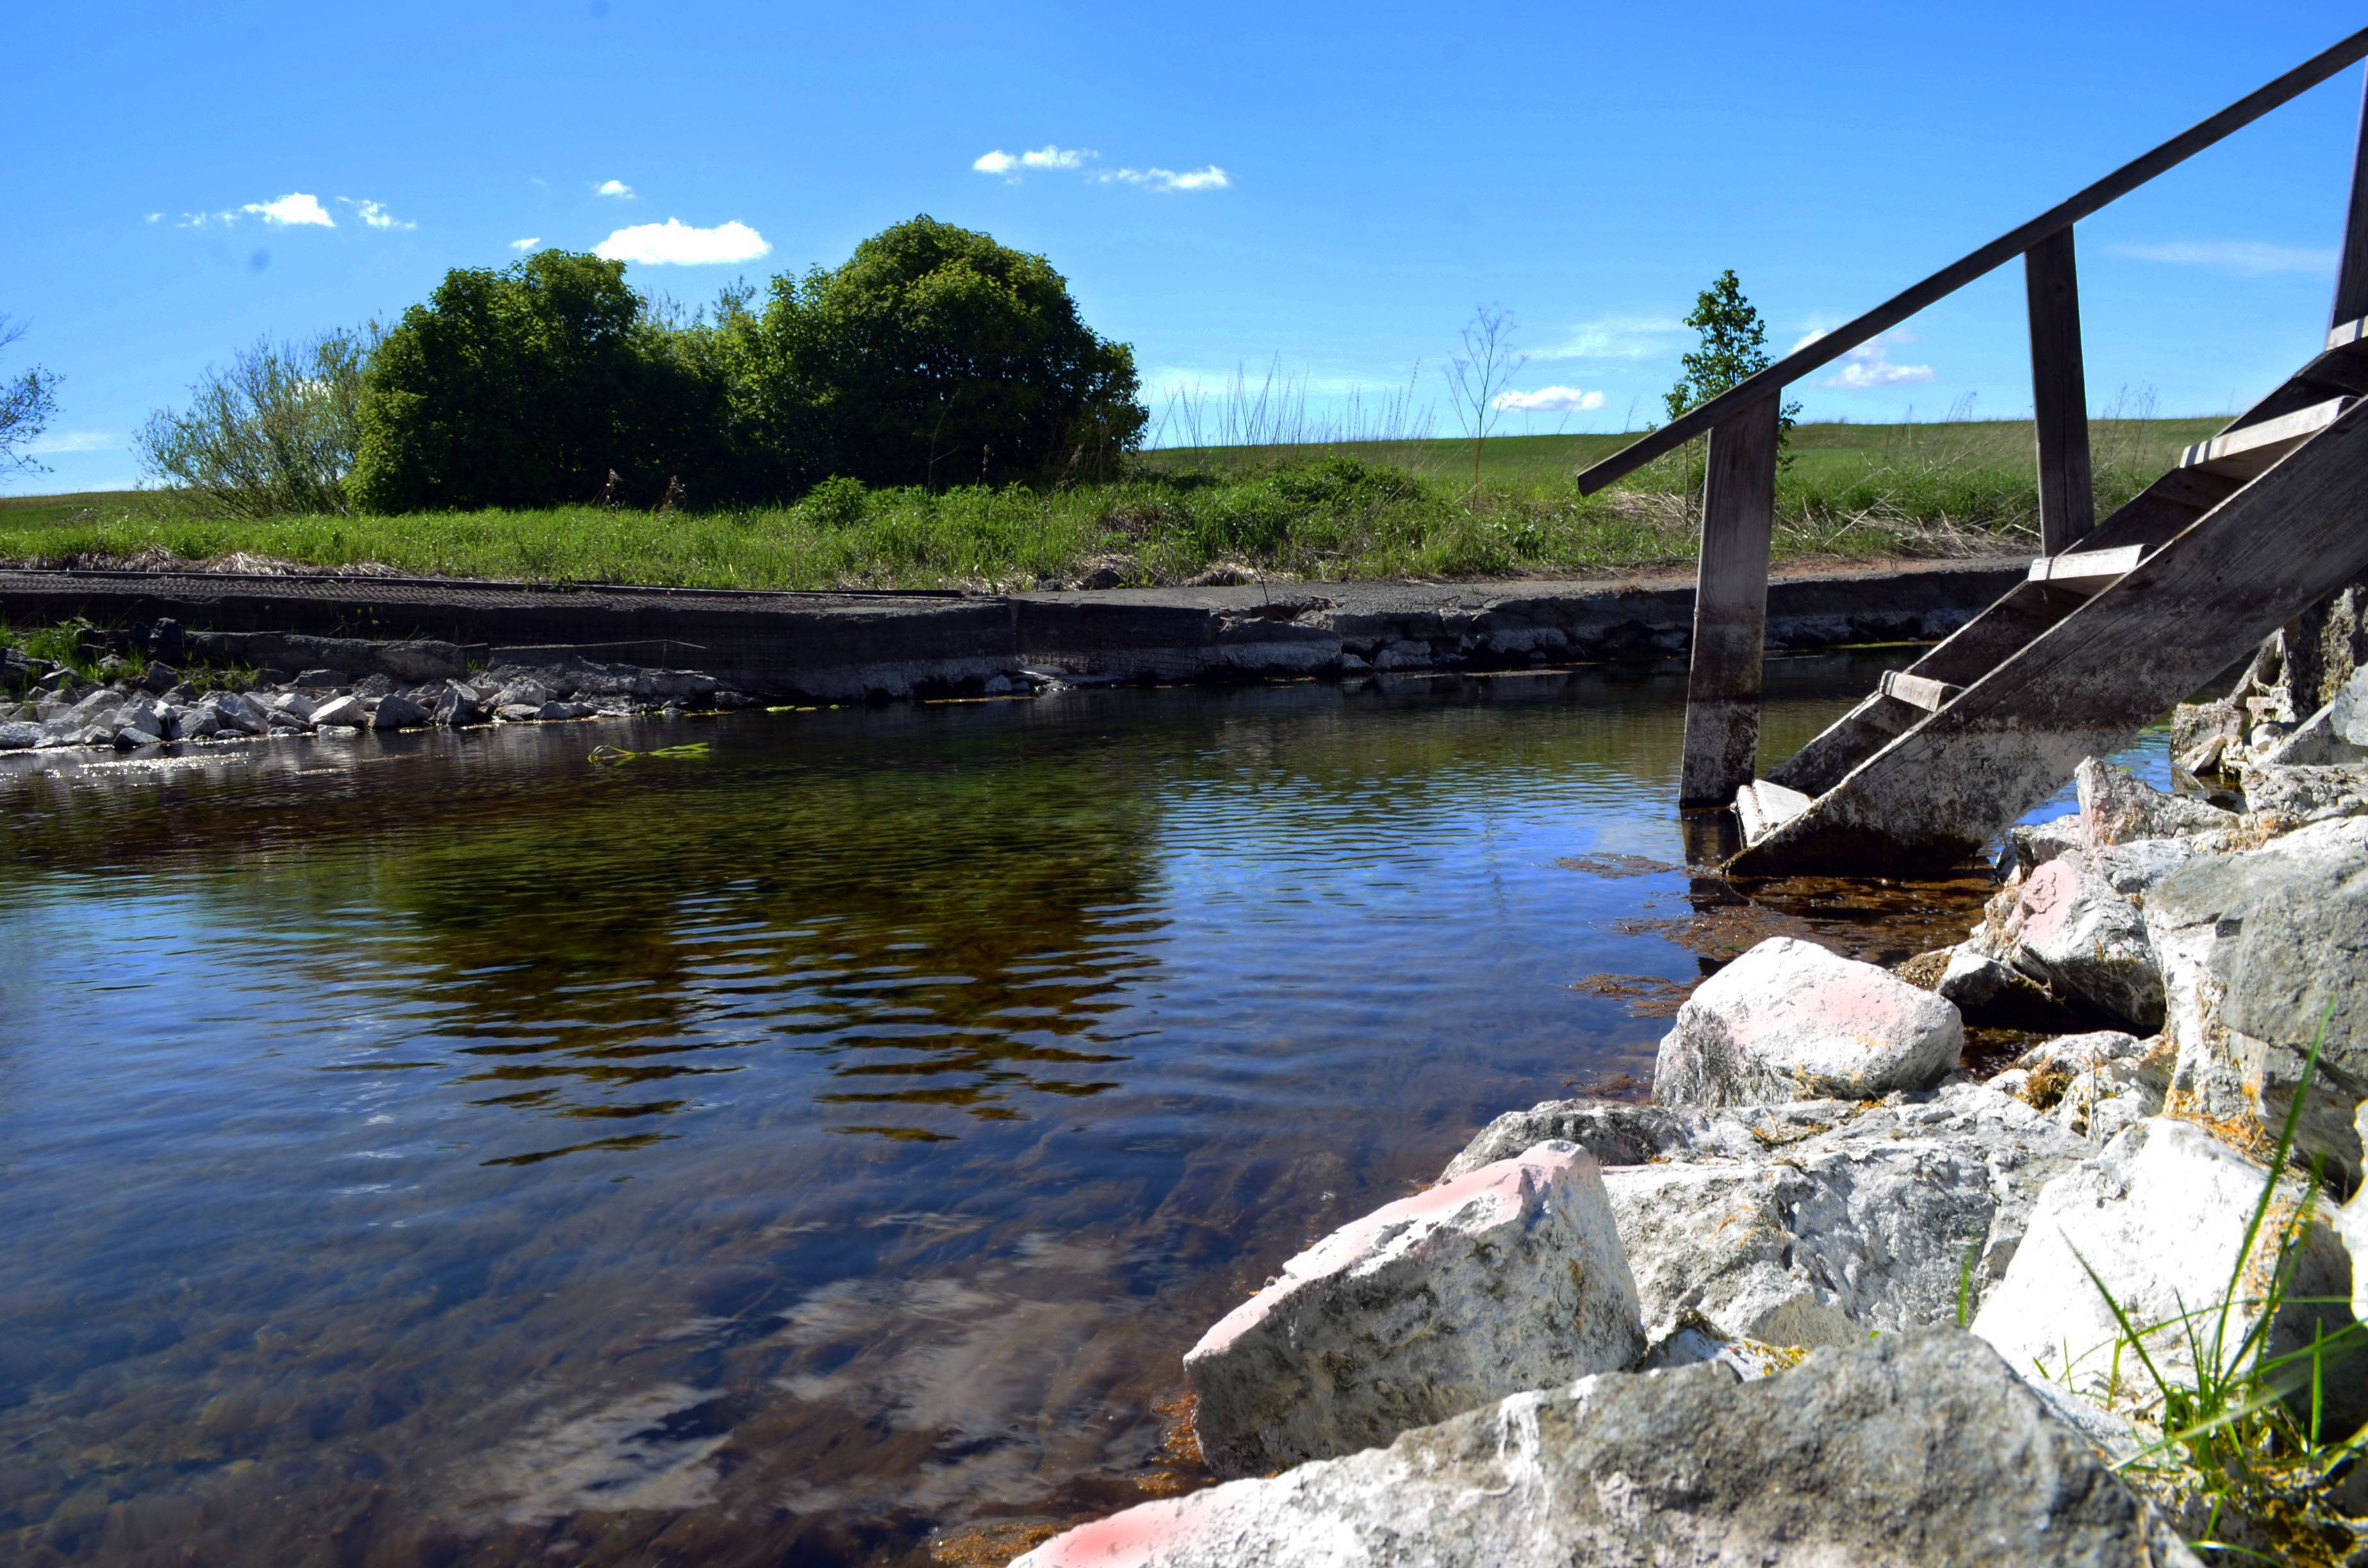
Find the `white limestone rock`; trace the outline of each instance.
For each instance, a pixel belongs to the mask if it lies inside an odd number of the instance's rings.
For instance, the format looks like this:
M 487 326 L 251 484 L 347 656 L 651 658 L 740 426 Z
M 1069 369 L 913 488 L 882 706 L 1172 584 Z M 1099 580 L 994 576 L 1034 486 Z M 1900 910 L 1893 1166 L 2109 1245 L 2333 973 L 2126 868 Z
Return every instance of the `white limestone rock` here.
M 1864 1564 L 1871 1568 L 2195 1568 L 2198 1560 L 2157 1514 L 2112 1473 L 2103 1456 L 1976 1339 L 1952 1329 L 1926 1331 L 1816 1352 L 1792 1371 L 1748 1382 L 1717 1361 L 1657 1374 L 1609 1374 L 1526 1392 L 1400 1437 L 1391 1446 L 1137 1506 L 1053 1538 L 1018 1560 L 1013 1568 L 1240 1568 L 1250 1563 L 1316 1568 L 1517 1568 L 1549 1564 L 1724 1568 Z
M 2037 868 L 2022 884 L 2004 929 L 2011 966 L 2109 1017 L 2137 1025 L 2149 1032 L 2160 1026 L 2163 1015 L 2163 982 L 2141 911 L 2089 865 L 2087 857 L 2076 851 L 2061 854 Z
M 2157 791 L 2116 765 L 2091 756 L 2079 764 L 2074 774 L 2082 824 L 2089 844 L 2100 847 L 2140 839 L 2233 832 L 2243 825 L 2237 815 L 2198 801 Z
M 335 698 L 314 708 L 309 717 L 315 729 L 343 728 L 359 730 L 369 727 L 372 718 L 360 699 L 351 695 Z
M 2124 1131 L 2099 1154 L 2046 1184 L 2004 1283 L 1985 1301 L 1971 1327 L 2017 1368 L 2037 1368 L 2085 1397 L 2103 1402 L 2113 1374 L 2119 1328 L 2089 1269 L 2092 1267 L 2135 1323 L 2157 1325 L 2188 1311 L 2215 1311 L 2236 1273 L 2237 1254 L 2269 1172 L 2190 1122 L 2157 1117 Z M 2290 1256 L 2294 1294 L 2348 1296 L 2350 1259 L 2330 1226 L 2316 1219 L 2301 1231 Z M 2167 1377 L 2192 1383 L 2200 1359 L 2209 1358 L 2210 1329 L 2190 1335 L 2172 1325 L 2147 1335 L 2148 1354 Z M 2121 1354 L 2119 1405 L 2145 1412 L 2154 1392 L 2126 1350 Z M 2310 1338 L 2305 1312 L 2290 1308 L 2291 1316 L 2271 1331 L 2277 1349 Z M 2251 1319 L 2241 1301 L 2221 1343 L 2220 1361 L 2230 1366 Z M 2256 1244 L 2251 1269 L 2266 1269 L 2277 1255 L 2276 1226 L 2269 1225 Z M 2305 1189 L 2289 1178 L 2272 1216 L 2290 1221 Z
M 2286 889 L 2305 899 L 2328 895 L 2368 868 L 2368 817 L 2317 823 L 2248 852 L 2203 857 L 2163 881 L 2146 899 L 2147 930 L 2165 980 L 2165 1030 L 2177 1054 L 2167 1107 L 2220 1122 L 2258 1116 L 2244 1048 L 2231 1040 L 2221 1015 L 2229 972 L 2247 917 L 2260 902 Z
M 1520 1391 L 1632 1365 L 1645 1349 L 1635 1290 L 1595 1160 L 1577 1145 L 1549 1142 L 1382 1208 L 1338 1231 L 1290 1260 L 1276 1281 L 1212 1326 L 1183 1360 L 1198 1399 L 1195 1431 L 1207 1463 L 1222 1476 L 1251 1473 L 1385 1443 L 1406 1429 L 1437 1421 Z
M 1956 1065 L 1963 1048 L 1963 1024 L 1956 1006 L 1874 966 L 1843 959 L 1808 942 L 1777 937 L 1756 945 L 1696 989 L 1658 1049 L 1653 1096 L 1656 1104 L 1719 1105 L 1822 1097 L 1871 1098 L 1896 1089 L 1928 1089 Z
M 1608 1101 L 1552 1101 L 1497 1118 L 1446 1169 L 1442 1180 L 1551 1138 L 1575 1141 L 1598 1157 L 1648 1334 L 1660 1340 L 1697 1318 L 1724 1337 L 1793 1344 L 1856 1342 L 1871 1331 L 1954 1322 L 1968 1245 L 1974 1249 L 1970 1305 L 2002 1278 L 2021 1241 L 2039 1186 L 2095 1152 L 2085 1139 L 2036 1109 L 1987 1085 L 1960 1081 L 1926 1095 L 1898 1095 L 1876 1105 L 1829 1100 L 1730 1108 L 1637 1106 Z
M 2283 824 L 2297 825 L 2321 821 L 2368 815 L 2368 765 L 2276 766 L 2257 765 L 2245 769 L 2242 781 L 2248 812 L 2274 816 Z

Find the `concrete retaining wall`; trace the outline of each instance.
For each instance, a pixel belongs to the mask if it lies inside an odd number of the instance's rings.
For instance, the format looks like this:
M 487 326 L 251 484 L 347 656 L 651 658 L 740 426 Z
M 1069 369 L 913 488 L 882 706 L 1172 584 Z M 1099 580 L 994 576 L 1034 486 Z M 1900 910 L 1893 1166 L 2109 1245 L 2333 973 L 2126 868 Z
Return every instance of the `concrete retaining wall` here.
M 264 665 L 336 668 L 422 679 L 451 661 L 535 662 L 574 653 L 603 662 L 704 670 L 742 690 L 841 701 L 963 692 L 1023 669 L 1126 681 L 1219 681 L 1419 669 L 1495 668 L 1685 655 L 1691 643 L 1691 581 L 1300 585 L 986 596 L 746 593 L 415 579 L 238 576 L 205 574 L 0 571 L 0 617 L 40 624 L 80 615 L 108 626 L 175 619 L 200 647 Z M 1788 575 L 1770 583 L 1767 643 L 1779 650 L 1940 638 L 1952 631 L 2024 574 L 2019 558 Z

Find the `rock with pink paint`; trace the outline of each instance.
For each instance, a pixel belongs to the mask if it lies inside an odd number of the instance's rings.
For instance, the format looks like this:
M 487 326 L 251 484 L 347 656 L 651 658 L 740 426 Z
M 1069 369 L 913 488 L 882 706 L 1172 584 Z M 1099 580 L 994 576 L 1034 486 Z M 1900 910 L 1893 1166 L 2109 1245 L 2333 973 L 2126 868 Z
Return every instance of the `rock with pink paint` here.
M 2066 852 L 2037 867 L 2021 884 L 2004 924 L 2005 959 L 2013 968 L 2076 1001 L 2149 1034 L 2164 1020 L 2164 979 L 2141 912 L 2084 853 Z
M 1758 944 L 1702 984 L 1679 1010 L 1675 1027 L 1659 1045 L 1653 1099 L 1659 1105 L 1736 1105 L 1817 1098 L 1868 1099 L 1895 1091 L 1930 1089 L 1958 1064 L 1964 1033 L 1956 1006 L 1874 966 L 1840 958 L 1812 943 L 1778 937 Z
M 1644 1351 L 1637 1295 L 1595 1159 L 1575 1143 L 1546 1142 L 1386 1206 L 1338 1230 L 1290 1260 L 1267 1288 L 1215 1324 L 1184 1359 L 1197 1398 L 1196 1434 L 1208 1463 L 1221 1475 L 1246 1475 L 1385 1444 L 1408 1428 L 1428 1425 L 1518 1392 L 1631 1366 Z
M 2198 1560 L 2157 1511 L 2123 1483 L 2093 1444 L 1977 1338 L 1954 1329 L 1922 1330 L 1815 1352 L 1790 1372 L 1747 1382 L 1721 1360 L 1655 1374 L 1608 1374 L 1519 1393 L 1400 1437 L 1390 1446 L 1140 1506 L 1056 1537 L 1018 1560 L 1013 1568 L 1231 1568 L 1264 1564 L 1519 1568 L 1531 1564 L 1918 1564 L 1927 1568 L 2195 1568 Z

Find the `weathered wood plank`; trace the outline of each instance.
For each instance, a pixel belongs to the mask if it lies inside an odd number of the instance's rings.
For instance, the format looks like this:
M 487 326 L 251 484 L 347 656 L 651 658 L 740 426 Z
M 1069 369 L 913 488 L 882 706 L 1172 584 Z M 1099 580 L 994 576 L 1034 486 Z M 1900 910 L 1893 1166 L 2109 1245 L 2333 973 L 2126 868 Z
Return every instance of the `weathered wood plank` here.
M 2363 82 L 2363 94 L 2350 182 L 2337 281 L 2331 304 L 2329 346 L 2334 347 L 2334 330 L 2348 326 L 2357 328 L 2362 317 L 2368 317 L 2368 82 Z
M 1963 693 L 1964 687 L 1901 671 L 1884 672 L 1879 687 L 1884 695 L 1927 711 L 1935 711 Z
M 2112 549 L 2075 551 L 2032 561 L 2027 581 L 2090 597 L 2118 580 L 2142 560 L 2146 547 L 2138 543 Z
M 1735 805 L 1744 844 L 1755 843 L 1811 805 L 1811 797 L 1763 779 L 1749 781 L 1736 791 Z
M 2230 649 L 2248 646 L 2368 565 L 2368 404 L 2355 404 L 2316 438 L 2197 521 L 2122 578 L 1863 764 L 1802 813 L 1734 859 L 1734 872 L 1757 875 L 1849 869 L 1860 871 L 1953 863 L 1979 848 L 2061 783 L 2084 756 L 2106 755 L 2226 664 Z
M 1680 790 L 1680 805 L 1725 805 L 1754 776 L 1758 743 L 1780 395 L 1773 393 L 1712 428 L 1709 442 Z
M 2179 463 L 2181 468 L 2211 467 L 2220 472 L 2248 478 L 2261 472 L 2302 442 L 2332 424 L 2352 399 L 2338 397 L 2257 422 L 2237 424 L 2208 440 L 2185 447 Z
M 2096 523 L 2079 317 L 2073 228 L 2066 227 L 2048 236 L 2024 253 L 2028 320 L 2038 459 L 2042 543 L 2044 553 L 2052 556 L 2066 551 L 2093 529 Z
M 2046 236 L 2084 218 L 2348 66 L 2368 57 L 2368 28 L 2363 28 L 2179 135 L 2162 143 L 2043 214 L 1969 254 L 1828 335 L 1801 347 L 1765 369 L 1577 474 L 1580 493 L 1591 494 L 1695 437 L 1784 385 L 1799 380 L 2029 249 Z

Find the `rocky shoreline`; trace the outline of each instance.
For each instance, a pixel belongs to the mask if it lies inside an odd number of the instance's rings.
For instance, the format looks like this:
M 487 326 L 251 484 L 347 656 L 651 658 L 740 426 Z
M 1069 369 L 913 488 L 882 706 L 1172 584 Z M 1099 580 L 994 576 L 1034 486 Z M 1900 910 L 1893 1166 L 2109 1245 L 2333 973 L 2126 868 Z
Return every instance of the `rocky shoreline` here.
M 2167 1436 L 2189 1391 L 2257 1359 L 2361 1332 L 2368 1205 L 2360 1188 L 2368 1090 L 2368 673 L 2312 718 L 2217 747 L 2232 783 L 2169 796 L 2100 761 L 2080 768 L 2078 813 L 2014 832 L 1998 893 L 1965 942 L 1886 971 L 1783 937 L 1761 942 L 1696 989 L 1661 1045 L 1651 1101 L 1558 1099 L 1498 1117 L 1424 1191 L 1349 1223 L 1300 1254 L 1186 1354 L 1200 1449 L 1223 1483 L 1068 1530 L 1019 1560 L 1029 1568 L 1279 1562 L 1469 1565 L 1562 1562 L 2192 1563 L 2205 1539 L 2291 1563 L 2368 1563 L 2368 1465 L 2340 1442 L 2368 1421 L 2368 1358 L 2326 1359 L 2317 1380 L 2271 1388 L 2328 1434 L 2314 1464 L 2279 1470 L 2267 1451 L 2244 1486 L 2199 1473 Z M 1958 1067 L 1965 1023 L 2006 1017 L 2053 1033 L 1988 1083 Z M 2328 1022 L 2285 1167 L 2270 1168 L 2322 1018 Z

